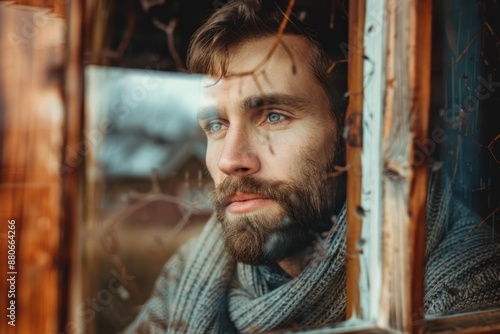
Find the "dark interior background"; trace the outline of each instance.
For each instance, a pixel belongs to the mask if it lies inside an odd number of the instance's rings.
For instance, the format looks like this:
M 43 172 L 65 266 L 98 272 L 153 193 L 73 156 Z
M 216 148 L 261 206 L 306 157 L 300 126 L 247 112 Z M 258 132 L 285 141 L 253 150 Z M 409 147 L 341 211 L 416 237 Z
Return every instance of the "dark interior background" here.
M 434 143 L 437 149 L 433 149 L 433 140 L 430 134 L 429 152 L 435 162 L 443 162 L 455 195 L 481 217 L 483 224 L 491 225 L 498 236 L 500 232 L 500 156 L 500 50 L 500 1 L 447 0 L 434 2 L 432 66 L 432 94 L 430 131 L 439 128 L 445 132 L 446 139 L 444 143 Z

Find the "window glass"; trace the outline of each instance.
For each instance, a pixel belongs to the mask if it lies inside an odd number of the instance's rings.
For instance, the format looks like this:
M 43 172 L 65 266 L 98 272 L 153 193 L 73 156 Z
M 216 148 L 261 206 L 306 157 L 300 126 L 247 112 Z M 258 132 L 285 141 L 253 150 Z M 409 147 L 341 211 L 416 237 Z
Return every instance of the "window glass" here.
M 82 274 L 83 292 L 78 310 L 87 330 L 102 333 L 119 332 L 130 323 L 149 299 L 163 266 L 178 248 L 200 232 L 213 212 L 214 204 L 211 199 L 214 183 L 206 166 L 207 137 L 225 128 L 225 123 L 197 121 L 199 110 L 210 109 L 212 94 L 225 95 L 219 92 L 218 80 L 187 73 L 186 66 L 187 47 L 192 34 L 211 14 L 222 6 L 225 2 L 171 1 L 148 1 L 120 3 L 112 1 L 107 4 L 100 3 L 96 8 L 93 36 L 97 36 L 89 56 L 91 63 L 85 70 L 85 140 L 90 143 L 86 163 L 86 192 Z M 329 114 L 315 116 L 307 124 L 309 130 L 300 136 L 284 137 L 278 142 L 274 136 L 294 116 L 283 109 L 273 112 L 264 108 L 268 103 L 277 108 L 290 107 L 307 115 L 314 110 L 311 99 L 307 104 L 308 112 L 304 112 L 304 98 L 313 99 L 301 86 L 304 76 L 299 80 L 280 80 L 280 73 L 270 67 L 268 73 L 256 79 L 251 75 L 246 76 L 250 81 L 255 80 L 256 93 L 275 94 L 264 100 L 247 99 L 247 105 L 253 104 L 252 122 L 259 116 L 260 133 L 259 142 L 275 161 L 272 165 L 276 176 L 285 174 L 290 156 L 305 152 L 298 147 L 305 143 L 314 144 L 316 157 L 332 160 L 333 151 L 323 152 L 325 146 L 333 146 L 318 132 L 320 140 L 309 140 L 311 124 L 331 122 Z M 316 24 L 326 47 L 343 57 L 347 56 L 347 44 L 341 42 L 347 35 L 347 5 L 343 2 L 333 5 L 329 1 L 309 3 L 302 0 L 296 7 L 299 18 Z M 295 75 L 297 68 L 310 70 L 306 60 L 298 61 L 286 46 L 280 46 L 281 59 L 278 63 Z M 284 83 L 294 86 L 295 92 L 302 93 L 302 100 L 273 90 Z M 329 223 L 335 222 L 344 200 L 345 191 L 341 190 L 334 205 L 336 212 L 328 219 Z M 345 86 L 339 85 L 337 107 L 342 108 L 346 101 Z M 346 72 L 346 61 L 342 60 L 334 66 L 336 71 Z M 341 302 L 335 315 L 337 320 L 344 320 Z M 323 170 L 318 170 L 315 177 L 323 177 Z M 344 281 L 338 279 L 339 288 L 345 286 Z M 298 203 L 308 197 L 296 196 Z M 262 50 L 270 50 L 272 45 L 265 45 Z M 344 246 L 339 230 L 339 244 Z M 303 178 L 304 185 L 312 180 Z
M 498 19 L 499 7 L 494 2 L 452 1 L 434 2 L 432 81 L 431 121 L 428 141 L 416 144 L 414 162 L 419 163 L 427 152 L 431 157 L 431 174 L 429 188 L 426 264 L 427 272 L 426 299 L 433 301 L 426 304 L 427 313 L 472 311 L 500 306 L 499 253 L 500 218 L 498 210 L 500 203 L 499 185 L 500 167 L 498 155 L 500 144 L 497 107 L 500 100 L 498 44 L 500 28 Z
M 88 171 L 88 189 L 94 189 L 90 203 L 95 202 L 94 213 L 90 215 L 83 244 L 92 249 L 85 255 L 89 268 L 83 275 L 93 277 L 89 301 L 85 299 L 85 321 L 95 322 L 99 332 L 107 333 L 119 330 L 136 315 L 136 306 L 142 305 L 150 295 L 154 283 L 163 265 L 179 246 L 198 233 L 212 212 L 210 196 L 212 184 L 204 166 L 206 141 L 195 119 L 200 97 L 201 76 L 134 69 L 88 66 L 86 70 L 86 97 L 88 124 L 85 135 L 95 153 L 95 162 Z

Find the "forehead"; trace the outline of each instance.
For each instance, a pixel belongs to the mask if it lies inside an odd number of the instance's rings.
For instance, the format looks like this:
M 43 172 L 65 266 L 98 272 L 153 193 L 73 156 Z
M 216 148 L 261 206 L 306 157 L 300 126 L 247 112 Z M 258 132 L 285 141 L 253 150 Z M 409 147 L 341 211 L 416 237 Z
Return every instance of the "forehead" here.
M 208 84 L 204 90 L 205 102 L 218 105 L 233 102 L 252 96 L 275 94 L 288 95 L 307 98 L 312 103 L 327 102 L 327 96 L 312 73 L 310 43 L 305 37 L 294 35 L 284 35 L 278 43 L 275 36 L 264 37 L 245 42 L 229 50 L 228 68 L 225 75 L 221 78 L 208 79 L 207 83 L 212 80 L 213 85 Z
M 226 74 L 228 77 L 242 73 L 256 72 L 277 67 L 284 69 L 287 67 L 290 71 L 298 67 L 302 70 L 310 72 L 309 62 L 311 45 L 307 39 L 303 36 L 285 34 L 279 39 L 275 36 L 271 36 L 263 37 L 242 43 L 229 49 L 229 62 Z

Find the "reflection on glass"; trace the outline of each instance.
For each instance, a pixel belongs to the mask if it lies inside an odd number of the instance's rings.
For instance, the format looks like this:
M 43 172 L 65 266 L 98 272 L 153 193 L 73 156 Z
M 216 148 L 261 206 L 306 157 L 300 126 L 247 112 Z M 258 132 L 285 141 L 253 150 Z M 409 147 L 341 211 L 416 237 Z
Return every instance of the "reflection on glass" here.
M 91 283 L 89 300 L 84 300 L 84 320 L 89 323 L 96 320 L 100 333 L 118 332 L 138 313 L 135 308 L 144 303 L 151 293 L 152 287 L 162 266 L 181 244 L 199 232 L 211 213 L 212 206 L 209 194 L 212 189 L 212 184 L 204 168 L 206 140 L 197 123 L 196 116 L 200 98 L 201 76 L 160 72 L 90 66 L 86 68 L 87 139 L 95 145 L 91 146 L 95 159 L 89 170 L 88 189 L 95 189 L 91 195 L 95 204 L 93 211 L 94 221 L 88 222 L 85 244 L 92 249 L 87 255 L 88 269 L 85 274 Z

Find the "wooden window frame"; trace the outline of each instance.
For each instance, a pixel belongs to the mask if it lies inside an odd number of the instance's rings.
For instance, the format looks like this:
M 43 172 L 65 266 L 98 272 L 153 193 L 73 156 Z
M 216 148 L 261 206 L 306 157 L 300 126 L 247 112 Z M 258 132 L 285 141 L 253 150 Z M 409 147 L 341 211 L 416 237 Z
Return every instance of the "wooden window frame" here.
M 349 7 L 349 83 L 350 101 L 346 117 L 347 133 L 348 215 L 348 320 L 334 327 L 299 331 L 305 333 L 450 333 L 459 328 L 465 333 L 492 332 L 500 328 L 496 321 L 500 316 L 500 310 L 469 313 L 452 316 L 424 316 L 423 303 L 425 216 L 428 172 L 427 163 L 411 169 L 411 156 L 414 140 L 424 140 L 427 136 L 429 113 L 432 0 L 352 0 Z M 89 35 L 86 23 L 97 1 L 70 2 L 69 46 L 71 50 L 83 50 L 82 44 L 74 41 Z M 77 64 L 82 61 L 78 51 L 68 64 L 67 85 L 72 85 L 78 75 L 83 81 L 83 73 Z M 394 150 L 391 144 L 395 135 L 406 144 L 403 151 Z M 70 318 L 79 323 L 77 312 L 73 309 Z M 78 115 L 77 106 L 72 104 L 71 109 Z M 74 281 L 79 281 L 76 270 L 73 274 Z M 81 105 L 83 97 L 79 96 L 77 101 Z M 68 143 L 75 143 L 78 138 L 73 138 Z M 401 127 L 408 131 L 397 132 Z M 401 262 L 406 266 L 394 266 Z M 380 13 L 387 15 L 380 19 Z M 73 189 L 72 196 L 77 196 Z
M 332 328 L 310 331 L 316 333 L 493 333 L 500 331 L 500 309 L 449 315 L 424 315 L 424 277 L 425 229 L 428 175 L 428 162 L 412 167 L 413 143 L 426 140 L 428 131 L 431 80 L 432 0 L 417 1 L 377 0 L 350 0 L 349 17 L 349 104 L 346 117 L 347 134 L 346 142 L 348 177 L 348 278 L 347 321 Z M 399 148 L 403 141 L 405 150 L 397 150 L 395 137 Z M 385 19 L 380 18 L 380 13 L 386 13 Z
M 423 304 L 425 212 L 428 172 L 426 163 L 411 169 L 410 158 L 415 140 L 424 140 L 427 135 L 429 112 L 432 0 L 351 0 L 350 4 L 349 71 L 350 102 L 346 118 L 348 129 L 347 143 L 348 197 L 348 320 L 331 328 L 299 331 L 305 333 L 450 333 L 458 331 L 465 333 L 492 333 L 500 331 L 500 309 L 445 316 L 436 315 L 424 316 L 422 308 Z M 46 255 L 61 267 L 56 268 L 43 263 L 34 266 L 25 255 L 19 252 L 19 262 L 25 269 L 36 270 L 47 284 L 35 284 L 27 279 L 19 279 L 17 288 L 27 306 L 18 313 L 19 328 L 47 329 L 65 332 L 86 327 L 77 308 L 81 301 L 80 249 L 78 245 L 79 222 L 82 218 L 78 200 L 82 194 L 83 165 L 77 165 L 72 173 L 51 174 L 51 185 L 61 182 L 53 191 L 59 195 L 51 198 L 55 207 L 60 203 L 59 211 L 50 220 L 56 232 L 61 234 L 60 243 Z M 67 52 L 62 99 L 65 104 L 63 125 L 58 129 L 63 147 L 58 156 L 64 166 L 74 166 L 74 158 L 70 153 L 78 151 L 82 133 L 82 125 L 87 121 L 83 112 L 83 64 L 85 46 L 90 42 L 90 16 L 98 0 L 69 1 L 66 6 L 55 10 L 68 13 Z M 21 233 L 25 236 L 32 234 L 43 243 L 44 235 L 33 233 L 37 231 L 31 220 L 26 219 Z M 402 151 L 394 150 L 391 144 L 395 135 L 406 145 Z M 51 301 L 49 306 L 44 298 L 32 303 L 28 300 L 31 295 L 48 296 Z M 22 198 L 15 197 L 5 192 L 5 200 L 22 202 Z M 62 290 L 56 290 L 54 276 L 59 278 L 63 285 Z M 33 180 L 18 178 L 12 185 Z M 33 149 L 38 149 L 46 143 L 41 139 Z M 30 164 L 22 162 L 17 168 L 26 168 Z M 0 327 L 6 330 L 5 320 Z M 380 13 L 387 13 L 381 20 Z M 393 266 L 400 262 L 405 266 Z
M 413 143 L 426 140 L 428 131 L 431 77 L 432 1 L 361 0 L 350 2 L 349 46 L 352 51 L 349 55 L 349 81 L 350 103 L 346 117 L 346 124 L 349 128 L 347 139 L 348 193 L 348 307 L 349 324 L 355 318 L 356 329 L 338 329 L 330 333 L 396 332 L 401 333 L 493 333 L 499 330 L 500 309 L 451 315 L 425 315 L 423 310 L 424 278 L 425 229 L 428 175 L 428 161 L 418 166 L 412 166 Z M 363 149 L 356 145 L 360 140 L 350 141 L 350 134 L 357 135 L 362 133 Z M 386 13 L 386 19 L 380 19 L 379 13 Z M 362 120 L 357 116 L 363 114 Z

